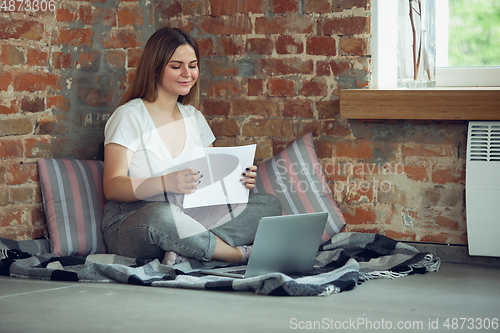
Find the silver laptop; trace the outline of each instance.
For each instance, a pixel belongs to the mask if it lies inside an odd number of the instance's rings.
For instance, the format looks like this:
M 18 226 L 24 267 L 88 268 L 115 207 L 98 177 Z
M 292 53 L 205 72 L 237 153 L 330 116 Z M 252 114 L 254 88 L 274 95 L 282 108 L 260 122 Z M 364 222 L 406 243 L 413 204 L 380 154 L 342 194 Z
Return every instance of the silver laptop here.
M 246 278 L 276 272 L 287 274 L 304 272 L 312 269 L 320 246 L 328 215 L 327 211 L 320 213 L 315 213 L 266 217 L 262 218 L 258 227 L 251 254 L 247 266 L 237 266 L 205 270 L 201 270 L 202 273 L 237 278 Z

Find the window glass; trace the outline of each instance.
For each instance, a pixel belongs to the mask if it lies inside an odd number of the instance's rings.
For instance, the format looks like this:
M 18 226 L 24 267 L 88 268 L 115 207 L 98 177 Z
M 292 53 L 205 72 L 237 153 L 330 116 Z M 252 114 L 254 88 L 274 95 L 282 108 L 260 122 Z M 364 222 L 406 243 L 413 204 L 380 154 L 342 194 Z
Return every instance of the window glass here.
M 500 66 L 500 1 L 496 0 L 450 0 L 452 1 L 442 1 L 441 6 L 446 2 L 448 8 L 444 5 L 442 14 L 437 16 L 437 29 L 443 29 L 445 34 L 447 29 L 448 37 L 447 53 L 445 48 L 444 52 L 438 52 L 437 65 L 443 67 L 483 67 Z M 438 47 L 447 41 L 444 35 L 445 40 L 438 42 Z M 448 27 L 441 26 L 447 23 Z M 439 60 L 439 55 L 444 58 Z M 440 7 L 439 0 L 438 7 Z
M 500 0 L 436 0 L 436 85 L 442 87 L 450 86 L 481 87 L 500 87 Z M 372 0 L 372 76 L 371 87 L 376 88 L 397 88 L 397 10 L 398 0 Z M 470 62 L 467 58 L 481 59 L 474 62 Z

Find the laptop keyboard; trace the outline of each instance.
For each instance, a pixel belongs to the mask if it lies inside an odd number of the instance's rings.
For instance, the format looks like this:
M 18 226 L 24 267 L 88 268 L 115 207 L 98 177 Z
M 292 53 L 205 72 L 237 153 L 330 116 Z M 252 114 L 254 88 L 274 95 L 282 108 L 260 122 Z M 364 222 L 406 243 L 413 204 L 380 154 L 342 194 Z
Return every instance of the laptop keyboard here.
M 247 270 L 230 270 L 226 272 L 228 273 L 240 275 L 245 275 L 246 271 Z

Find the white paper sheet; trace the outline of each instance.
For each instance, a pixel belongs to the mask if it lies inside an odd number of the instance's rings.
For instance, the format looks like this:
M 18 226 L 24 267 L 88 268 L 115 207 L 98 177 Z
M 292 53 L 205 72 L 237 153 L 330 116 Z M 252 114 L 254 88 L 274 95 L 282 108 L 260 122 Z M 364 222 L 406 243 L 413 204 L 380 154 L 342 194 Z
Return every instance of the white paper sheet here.
M 218 147 L 194 148 L 190 164 L 190 168 L 199 170 L 203 177 L 200 184 L 195 192 L 184 196 L 184 208 L 190 208 L 215 205 L 225 204 L 248 203 L 249 189 L 242 185 L 240 180 L 245 169 L 253 164 L 256 148 L 256 144 L 251 145 L 232 147 Z

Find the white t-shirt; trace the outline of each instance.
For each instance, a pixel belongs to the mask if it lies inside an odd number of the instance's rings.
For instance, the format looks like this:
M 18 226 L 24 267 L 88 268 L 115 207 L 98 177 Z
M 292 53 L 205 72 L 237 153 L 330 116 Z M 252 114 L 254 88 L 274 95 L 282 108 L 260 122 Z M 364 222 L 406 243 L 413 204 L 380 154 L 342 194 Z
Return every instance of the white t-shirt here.
M 147 178 L 166 174 L 171 172 L 183 170 L 189 167 L 193 147 L 207 147 L 216 139 L 202 113 L 190 105 L 184 105 L 177 103 L 185 124 L 186 140 L 183 149 L 174 159 L 162 140 L 158 131 L 161 127 L 157 129 L 143 102 L 140 98 L 136 98 L 117 108 L 107 122 L 105 129 L 105 144 L 114 143 L 124 146 L 134 152 L 129 169 L 129 176 L 133 178 Z

